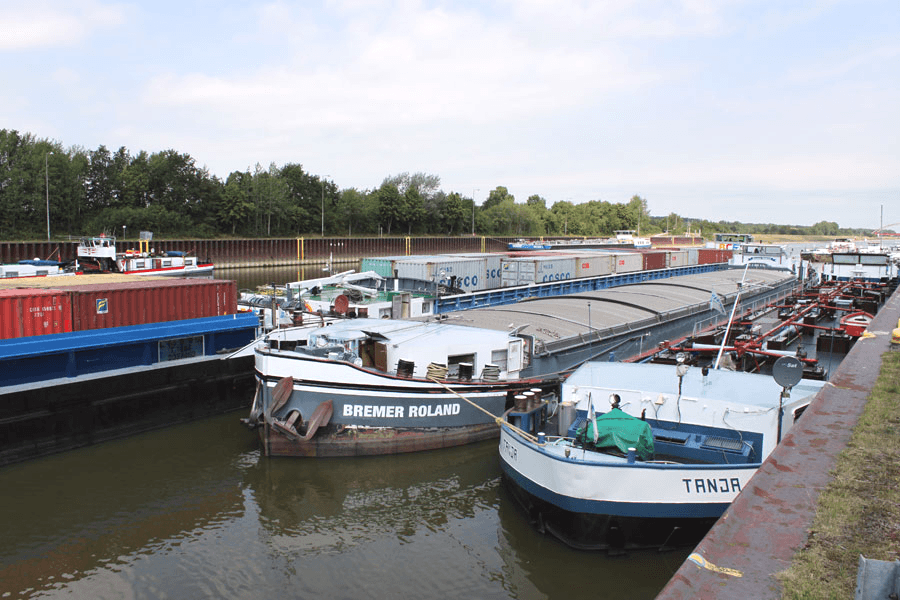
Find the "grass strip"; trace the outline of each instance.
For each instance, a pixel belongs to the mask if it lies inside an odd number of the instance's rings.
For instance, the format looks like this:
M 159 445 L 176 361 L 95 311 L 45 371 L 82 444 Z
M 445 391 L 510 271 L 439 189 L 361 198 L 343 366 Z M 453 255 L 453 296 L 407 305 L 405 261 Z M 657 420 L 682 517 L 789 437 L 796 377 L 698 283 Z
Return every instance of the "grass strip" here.
M 853 599 L 856 585 L 859 556 L 878 560 L 893 561 L 900 558 L 900 439 L 900 352 L 891 351 L 883 354 L 880 373 L 848 445 L 838 456 L 832 473 L 833 478 L 819 497 L 807 544 L 794 555 L 791 566 L 777 575 L 785 599 Z

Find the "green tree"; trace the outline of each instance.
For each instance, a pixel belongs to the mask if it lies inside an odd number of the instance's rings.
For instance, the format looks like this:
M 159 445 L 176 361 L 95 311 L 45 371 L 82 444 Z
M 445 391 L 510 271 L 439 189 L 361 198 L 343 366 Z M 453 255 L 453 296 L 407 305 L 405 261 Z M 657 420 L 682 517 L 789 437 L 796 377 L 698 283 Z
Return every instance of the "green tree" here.
M 385 235 L 390 235 L 393 225 L 403 218 L 403 211 L 405 207 L 405 200 L 396 185 L 385 181 L 375 193 L 375 196 L 378 208 L 379 222 L 384 229 Z
M 471 208 L 471 204 L 465 201 L 459 193 L 454 192 L 446 196 L 440 210 L 440 218 L 438 219 L 441 225 L 441 232 L 447 235 L 458 235 L 464 233 L 470 224 Z
M 253 204 L 250 198 L 251 177 L 249 173 L 235 171 L 228 176 L 221 199 L 218 212 L 218 217 L 221 223 L 229 227 L 231 235 L 235 235 L 239 224 L 246 224 L 253 210 Z
M 499 186 L 489 192 L 488 197 L 482 205 L 482 210 L 488 210 L 502 203 L 507 200 L 514 202 L 515 200 L 514 196 L 509 193 L 506 187 Z

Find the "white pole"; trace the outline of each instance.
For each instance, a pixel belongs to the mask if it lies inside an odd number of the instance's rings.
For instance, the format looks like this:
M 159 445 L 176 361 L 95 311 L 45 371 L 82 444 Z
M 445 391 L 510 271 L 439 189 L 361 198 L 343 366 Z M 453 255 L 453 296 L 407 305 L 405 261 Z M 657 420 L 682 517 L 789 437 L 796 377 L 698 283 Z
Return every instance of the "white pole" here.
M 46 201 L 47 234 L 47 241 L 49 242 L 51 237 L 50 230 L 50 223 L 49 200 L 49 180 L 48 157 L 53 152 L 45 152 L 45 179 Z
M 747 272 L 750 265 L 749 260 L 745 267 L 741 282 L 739 284 L 738 292 L 735 298 L 733 306 L 722 343 L 719 350 L 714 367 L 714 369 L 718 369 L 722 354 L 723 354 L 724 347 L 728 339 L 731 327 L 743 288 Z

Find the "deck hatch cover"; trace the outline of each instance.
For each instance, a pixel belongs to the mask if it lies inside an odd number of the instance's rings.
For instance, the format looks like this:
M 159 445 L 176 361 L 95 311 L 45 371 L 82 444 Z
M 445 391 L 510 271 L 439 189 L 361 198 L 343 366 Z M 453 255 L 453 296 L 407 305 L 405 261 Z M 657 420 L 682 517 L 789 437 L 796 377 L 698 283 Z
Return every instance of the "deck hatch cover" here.
M 743 444 L 741 440 L 737 439 L 714 436 L 708 436 L 702 445 L 705 447 L 714 448 L 739 452 L 742 450 Z

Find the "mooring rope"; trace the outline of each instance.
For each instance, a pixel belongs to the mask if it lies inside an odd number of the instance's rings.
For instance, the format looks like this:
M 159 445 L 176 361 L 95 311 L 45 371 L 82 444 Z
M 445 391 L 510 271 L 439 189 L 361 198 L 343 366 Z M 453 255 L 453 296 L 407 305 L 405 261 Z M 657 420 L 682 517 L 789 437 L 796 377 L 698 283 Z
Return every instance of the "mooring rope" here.
M 489 411 L 475 403 L 437 379 L 431 378 L 429 379 L 441 386 L 446 390 L 457 396 L 477 409 L 491 417 L 495 424 L 499 426 L 505 425 L 523 437 L 534 443 L 538 443 L 537 437 L 502 419 L 502 417 L 498 417 Z

